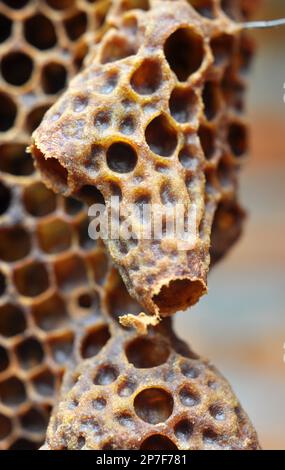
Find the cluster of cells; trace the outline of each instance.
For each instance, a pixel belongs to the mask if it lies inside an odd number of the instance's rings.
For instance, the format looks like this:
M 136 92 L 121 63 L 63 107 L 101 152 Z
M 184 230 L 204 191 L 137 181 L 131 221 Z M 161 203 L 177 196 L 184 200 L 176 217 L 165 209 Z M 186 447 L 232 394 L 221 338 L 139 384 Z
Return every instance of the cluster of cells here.
M 60 396 L 59 390 L 67 364 L 74 365 L 101 355 L 100 372 L 105 348 L 117 344 L 120 349 L 129 341 L 142 341 L 135 333 L 118 326 L 118 318 L 125 313 L 139 314 L 141 306 L 130 297 L 122 280 L 110 261 L 102 242 L 91 240 L 88 235 L 87 207 L 76 199 L 57 196 L 43 184 L 26 149 L 30 142 L 31 133 L 36 129 L 45 113 L 80 68 L 91 41 L 97 42 L 105 27 L 105 16 L 109 9 L 125 11 L 134 8 L 146 10 L 150 7 L 146 0 L 126 0 L 112 4 L 107 0 L 3 0 L 0 4 L 0 450 L 38 449 L 45 439 L 47 425 L 52 407 Z M 212 238 L 212 261 L 217 261 L 227 250 L 237 236 L 243 216 L 239 206 L 226 198 L 217 210 Z M 232 89 L 230 66 L 226 65 L 224 75 L 227 102 L 236 109 L 237 97 L 241 107 L 241 93 L 244 86 L 243 79 Z M 123 363 L 115 370 L 116 384 L 121 383 L 120 375 L 127 364 L 135 364 L 134 349 L 126 345 L 127 359 L 122 357 Z M 150 357 L 157 350 L 148 348 L 145 353 L 145 367 L 159 375 L 160 369 L 156 369 L 162 353 L 157 351 L 158 359 Z M 216 2 L 192 1 L 193 5 L 202 14 L 217 10 Z M 118 132 L 131 137 L 133 121 L 129 118 L 119 124 Z M 143 97 L 145 84 L 134 73 L 132 83 L 134 92 Z M 113 365 L 103 370 L 97 381 L 109 381 L 114 372 Z M 185 427 L 181 417 L 174 433 L 189 435 L 189 421 Z M 106 117 L 97 115 L 96 126 L 104 133 L 108 127 Z M 222 2 L 226 14 L 236 14 L 235 2 Z M 155 448 L 165 448 L 168 434 L 153 440 Z M 164 369 L 171 374 L 170 357 L 177 357 L 174 352 L 165 355 Z M 176 111 L 179 94 L 174 96 L 173 116 L 183 115 L 186 110 Z M 111 76 L 104 85 L 109 94 L 115 84 L 115 77 Z M 137 383 L 143 391 L 147 374 L 137 376 Z M 97 403 L 103 409 L 108 397 L 101 388 L 104 397 Z M 242 56 L 246 66 L 250 55 L 246 46 Z M 105 49 L 105 60 L 114 52 L 112 47 Z M 170 432 L 168 439 L 179 448 L 179 444 Z M 91 194 L 88 187 L 81 191 L 88 200 Z M 80 100 L 75 107 L 79 113 L 85 106 Z M 132 34 L 133 26 L 131 20 L 125 30 Z M 144 342 L 136 345 L 145 351 Z M 169 390 L 174 401 L 176 392 Z M 122 168 L 129 164 L 122 159 Z M 167 350 L 171 351 L 173 346 L 170 342 Z M 112 162 L 112 148 L 108 150 Z M 117 392 L 109 400 L 116 400 Z M 230 139 L 235 142 L 235 131 Z M 150 127 L 149 140 L 153 140 Z M 157 86 L 152 82 L 146 86 Z M 143 370 L 143 364 L 137 368 Z
M 85 30 L 100 29 L 107 7 L 107 2 L 99 2 L 95 5 L 90 2 L 50 1 L 5 1 L 0 3 L 0 449 L 38 449 L 44 440 L 48 419 L 67 360 L 72 353 L 77 321 L 89 323 L 100 309 L 100 291 L 108 264 L 105 251 L 88 238 L 88 217 L 83 204 L 71 199 L 62 199 L 46 188 L 35 171 L 31 156 L 26 151 L 32 131 L 37 127 L 45 112 L 78 69 L 84 54 L 83 39 Z
M 112 258 L 117 265 L 131 295 L 152 315 L 166 316 L 193 305 L 207 291 L 207 273 L 209 268 L 212 225 L 218 233 L 216 237 L 225 246 L 230 246 L 239 236 L 243 214 L 237 200 L 237 173 L 247 151 L 247 129 L 243 114 L 244 75 L 248 67 L 252 51 L 252 44 L 240 31 L 236 25 L 215 2 L 193 2 L 194 9 L 184 0 L 172 2 L 158 1 L 127 11 L 119 1 L 107 19 L 108 29 L 91 52 L 82 71 L 70 84 L 68 89 L 46 115 L 44 120 L 34 134 L 33 152 L 44 181 L 56 191 L 96 201 L 100 198 L 109 207 L 112 195 L 120 198 L 120 238 L 108 238 L 107 245 Z M 189 209 L 195 207 L 195 245 L 182 251 L 175 236 L 170 239 L 163 232 L 168 222 L 168 217 L 164 210 L 179 204 L 183 207 L 186 227 Z M 145 204 L 154 204 L 162 214 L 162 238 L 145 238 L 142 211 Z M 126 219 L 131 226 L 132 233 L 126 237 L 124 230 Z M 130 204 L 138 208 L 133 214 L 127 215 Z M 157 209 L 152 213 L 153 225 L 158 216 Z
M 147 337 L 123 332 L 114 338 L 109 339 L 103 350 L 92 357 L 92 354 L 77 367 L 66 374 L 59 402 L 49 424 L 44 450 L 116 450 L 120 449 L 163 450 L 252 450 L 260 448 L 256 434 L 229 385 L 209 362 L 199 357 L 173 335 L 170 322 L 164 324 L 162 330 L 152 331 Z

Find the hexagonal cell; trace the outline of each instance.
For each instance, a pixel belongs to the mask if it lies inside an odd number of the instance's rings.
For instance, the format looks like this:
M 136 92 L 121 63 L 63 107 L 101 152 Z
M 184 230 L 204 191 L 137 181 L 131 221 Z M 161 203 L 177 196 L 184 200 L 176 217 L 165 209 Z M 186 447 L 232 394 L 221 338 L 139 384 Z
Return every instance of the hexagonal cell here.
M 55 263 L 55 273 L 58 285 L 63 290 L 70 291 L 74 286 L 78 287 L 80 283 L 81 284 L 86 284 L 87 280 L 87 274 L 85 264 L 82 258 L 78 256 L 74 255 L 60 260 Z
M 105 408 L 107 404 L 106 400 L 102 397 L 98 397 L 92 401 L 92 406 L 96 411 L 100 411 L 104 409 Z
M 216 169 L 209 167 L 211 168 L 206 169 L 205 173 L 206 183 L 206 194 L 210 194 L 214 195 L 218 189 L 218 185 L 217 174 L 215 170 Z M 203 236 L 204 228 L 204 224 L 202 219 L 201 224 L 199 230 L 200 230 L 201 236 Z
M 22 381 L 18 378 L 13 376 L 6 380 L 0 383 L 0 401 L 5 405 L 9 407 L 16 407 L 25 402 L 26 398 L 26 392 L 25 387 Z
M 107 294 L 106 303 L 109 314 L 115 319 L 118 320 L 119 316 L 123 315 L 127 312 L 135 315 L 141 312 L 142 308 L 129 294 L 121 278 L 116 273 L 116 277 L 113 283 L 112 287 Z
M 239 70 L 241 74 L 247 74 L 250 70 L 251 65 L 255 50 L 255 44 L 251 37 L 248 37 L 250 36 L 243 34 L 245 35 L 241 35 L 239 46 Z
M 0 181 L 0 216 L 4 214 L 8 209 L 9 208 L 12 196 L 11 193 L 10 188 L 9 188 Z
M 53 358 L 56 363 L 61 365 L 66 364 L 71 357 L 73 353 L 73 349 L 74 337 L 73 333 L 66 332 L 53 338 L 49 340 L 48 344 Z
M 157 338 L 137 338 L 127 344 L 125 352 L 128 360 L 131 363 L 137 368 L 150 368 L 158 366 L 165 363 L 169 357 L 170 351 L 168 346 L 166 342 L 159 341 Z
M 114 90 L 116 87 L 118 82 L 119 76 L 116 70 L 111 70 L 113 71 L 109 71 L 107 75 L 106 73 L 106 80 L 105 82 L 100 89 L 100 93 L 105 94 L 111 94 Z
M 230 201 L 221 201 L 218 205 L 215 214 L 213 223 L 212 242 L 212 246 L 216 247 L 214 252 L 211 252 L 211 256 L 216 262 L 223 256 L 224 250 L 224 246 L 232 246 L 234 242 L 238 239 L 241 234 L 243 222 L 245 216 L 244 212 L 238 204 L 234 201 L 228 200 Z
M 73 100 L 73 108 L 74 112 L 79 113 L 80 113 L 85 110 L 88 105 L 89 101 L 87 96 L 86 95 L 82 93 L 82 94 L 75 96 L 75 98 Z
M 217 177 L 220 184 L 223 188 L 227 189 L 231 189 L 235 183 L 235 169 L 232 164 L 231 160 L 225 157 L 220 159 L 217 169 Z
M 0 229 L 0 259 L 7 262 L 12 262 L 17 261 L 27 256 L 30 251 L 31 247 L 31 242 L 30 235 L 23 227 L 17 226 L 12 227 Z
M 90 221 L 88 217 L 84 217 L 76 224 L 76 228 L 79 244 L 85 251 L 93 249 L 96 244 L 96 240 L 93 240 L 89 235 L 89 229 Z
M 21 51 L 12 51 L 3 56 L 1 64 L 1 72 L 4 79 L 10 84 L 16 86 L 21 86 L 28 82 L 31 77 L 33 70 L 34 65 L 31 57 L 25 53 Z
M 64 22 L 64 26 L 68 37 L 73 41 L 77 40 L 86 31 L 87 25 L 87 16 L 85 12 L 81 11 L 78 11 L 70 17 L 65 20 Z
M 4 132 L 8 130 L 13 127 L 16 117 L 17 113 L 17 109 L 16 105 L 10 96 L 5 93 L 1 92 L 0 93 L 0 132 Z
M 20 417 L 20 421 L 22 429 L 30 433 L 43 434 L 45 433 L 47 426 L 48 422 L 48 418 L 46 414 L 41 410 L 36 408 L 31 408 L 24 414 Z
M 94 290 L 91 292 L 92 291 L 87 291 L 83 292 L 78 296 L 77 300 L 78 306 L 82 309 L 87 310 L 89 314 L 96 315 L 100 313 L 100 298 L 98 293 Z
M 198 106 L 198 101 L 197 97 L 195 93 L 192 89 L 182 88 L 176 87 L 172 92 L 170 97 L 169 106 L 171 114 L 177 122 L 182 123 L 193 122 L 191 121 L 197 120 Z
M 224 33 L 216 36 L 211 40 L 210 44 L 214 57 L 214 61 L 215 65 L 223 65 L 231 59 L 233 51 L 234 44 L 234 40 L 232 36 L 228 34 Z
M 4 3 L 9 7 L 15 9 L 19 9 L 23 8 L 27 5 L 30 0 L 3 0 Z
M 118 395 L 121 397 L 128 397 L 132 395 L 136 389 L 137 388 L 137 384 L 136 383 L 133 379 L 129 378 L 126 378 L 122 380 L 121 379 L 118 388 Z
M 137 161 L 137 156 L 134 148 L 130 145 L 124 142 L 116 142 L 111 144 L 107 151 L 107 156 L 106 156 L 108 167 L 113 171 L 117 173 L 127 173 L 133 171 L 136 165 Z
M 215 117 L 219 110 L 220 104 L 220 94 L 219 87 L 218 83 L 212 82 L 213 81 L 209 81 L 205 83 L 202 98 L 203 96 L 204 110 L 205 116 L 206 116 L 208 120 L 212 120 Z
M 212 0 L 188 0 L 188 1 L 199 14 L 207 18 L 211 19 L 215 18 L 215 10 L 214 1 Z
M 11 419 L 1 413 L 0 414 L 0 441 L 4 439 L 9 436 L 9 435 L 12 431 L 12 424 Z
M 108 341 L 111 337 L 109 329 L 107 325 L 101 325 L 88 331 L 83 339 L 81 347 L 81 354 L 84 359 L 92 357 L 98 354 Z
M 39 224 L 37 229 L 37 233 L 40 247 L 45 252 L 49 254 L 55 254 L 66 250 L 70 247 L 72 239 L 72 234 L 70 225 L 64 221 L 58 218 L 53 218 L 55 219 L 50 219 Z
M 151 387 L 143 390 L 138 394 L 136 396 L 134 402 L 134 406 L 136 414 L 144 421 L 151 424 L 156 424 L 164 422 L 171 416 L 173 409 L 174 404 L 173 399 L 170 393 L 165 390 L 161 388 L 155 387 Z
M 164 48 L 165 57 L 168 62 L 170 67 L 180 81 L 185 81 L 194 73 L 199 69 L 203 61 L 204 55 L 204 46 L 203 37 L 190 27 L 183 27 L 178 29 L 169 36 L 165 43 Z
M 34 130 L 38 127 L 41 122 L 44 115 L 49 108 L 51 106 L 47 105 L 41 105 L 36 107 L 27 115 L 26 122 L 26 127 L 29 134 L 32 134 Z
M 75 1 L 76 0 L 46 0 L 47 4 L 52 8 L 58 10 L 63 10 L 69 8 L 70 8 L 74 5 Z
M 241 16 L 239 13 L 239 7 L 237 3 L 235 1 L 231 0 L 221 0 L 221 7 L 224 12 L 232 19 L 235 20 L 241 20 Z
M 119 131 L 123 134 L 127 135 L 131 135 L 134 131 L 136 127 L 136 122 L 135 117 L 134 117 L 130 115 L 126 115 L 121 121 L 119 125 Z
M 136 425 L 133 417 L 128 411 L 124 411 L 117 414 L 115 418 L 116 418 L 117 422 L 122 426 L 125 427 L 130 430 L 135 429 Z
M 121 60 L 134 54 L 135 54 L 136 50 L 133 43 L 124 36 L 114 32 L 110 38 L 105 43 L 102 50 L 101 55 L 101 63 L 104 64 Z
M 54 294 L 47 299 L 41 302 L 36 303 L 32 307 L 32 313 L 34 320 L 38 327 L 45 331 L 50 331 L 60 329 L 65 327 L 69 317 L 66 308 L 64 301 L 60 296 Z
M 104 386 L 108 385 L 112 383 L 116 380 L 119 375 L 119 373 L 118 369 L 114 366 L 110 364 L 105 364 L 100 366 L 95 376 L 94 380 L 94 384 Z
M 1 13 L 0 16 L 0 43 L 1 43 L 8 39 L 11 33 L 12 27 L 12 22 L 10 18 L 9 18 L 5 15 Z
M 245 91 L 245 84 L 237 78 L 235 70 L 230 67 L 229 66 L 226 70 L 222 80 L 220 88 L 222 93 L 223 98 L 225 99 L 226 103 L 229 107 L 233 107 L 236 111 L 240 113 L 244 111 L 244 99 L 243 99 Z
M 142 443 L 140 447 L 141 450 L 159 451 L 172 450 L 176 450 L 178 449 L 176 445 L 166 436 L 159 434 L 154 434 L 145 439 Z
M 161 114 L 153 119 L 148 125 L 145 131 L 145 135 L 146 141 L 152 152 L 159 155 L 167 157 L 171 156 L 175 150 L 177 143 L 177 135 L 175 130 L 165 115 Z
M 29 297 L 35 297 L 41 294 L 46 291 L 49 287 L 49 275 L 47 270 L 45 266 L 42 262 L 36 261 L 32 261 L 16 269 L 13 274 L 15 285 L 19 293 L 24 296 Z
M 193 432 L 193 424 L 187 419 L 182 419 L 182 420 L 178 422 L 175 426 L 174 431 L 177 438 L 180 442 L 186 443 L 188 442 Z
M 8 143 L 0 146 L 0 170 L 4 172 L 9 173 L 16 176 L 27 176 L 31 175 L 34 171 L 34 167 L 33 160 L 30 154 L 27 153 L 26 148 L 26 144 L 18 144 Z M 0 95 L 0 114 L 2 111 L 1 104 L 7 106 L 7 104 L 1 102 L 1 93 Z
M 96 204 L 100 204 L 105 205 L 105 201 L 103 195 L 99 189 L 96 186 L 92 185 L 83 185 L 80 189 L 76 194 L 76 198 L 77 197 L 81 200 L 82 200 L 89 205 Z
M 244 124 L 237 122 L 235 122 L 230 124 L 228 131 L 228 140 L 230 148 L 232 152 L 236 157 L 240 157 L 244 155 L 247 151 L 248 147 L 248 137 L 247 128 Z
M 12 337 L 17 335 L 23 333 L 26 328 L 26 321 L 24 313 L 19 306 L 9 303 L 0 306 L 0 335 L 3 335 L 5 337 Z
M 92 299 L 91 295 L 87 292 L 86 293 L 80 294 L 78 298 L 78 304 L 81 308 L 88 309 L 92 306 Z
M 215 136 L 213 128 L 207 125 L 202 124 L 199 129 L 198 134 L 203 151 L 206 159 L 210 159 L 213 155 L 216 149 L 215 146 Z
M 186 362 L 181 364 L 181 373 L 186 377 L 190 379 L 194 379 L 198 377 L 200 374 L 200 370 L 191 363 Z
M 133 89 L 139 94 L 146 95 L 155 93 L 162 84 L 162 76 L 161 67 L 160 63 L 158 59 L 150 58 L 146 58 L 141 64 L 138 68 L 133 74 L 130 82 Z
M 109 266 L 109 261 L 108 256 L 107 256 L 105 251 L 101 251 L 96 253 L 89 258 L 89 262 L 91 266 L 95 282 L 99 285 L 103 285 L 105 281 Z
M 55 389 L 55 379 L 54 374 L 53 374 L 48 370 L 46 370 L 36 375 L 32 380 L 32 384 L 37 393 L 42 396 L 47 397 L 51 397 L 54 395 Z
M 35 338 L 31 337 L 26 339 L 22 342 L 16 347 L 16 353 L 19 364 L 22 369 L 27 370 L 37 366 L 43 362 L 44 358 L 44 353 L 43 348 L 39 340 Z
M 49 49 L 55 46 L 57 41 L 55 29 L 53 24 L 47 17 L 40 13 L 37 13 L 26 20 L 24 24 L 24 32 L 26 40 L 32 45 L 38 49 L 43 50 Z
M 195 390 L 191 387 L 187 385 L 186 385 L 184 386 L 183 386 L 179 393 L 180 400 L 182 404 L 183 405 L 187 407 L 192 407 L 198 405 L 200 402 L 200 397 L 197 391 Z
M 35 217 L 42 217 L 48 215 L 56 210 L 56 195 L 50 190 L 41 182 L 37 182 L 28 186 L 24 190 L 23 195 L 23 199 L 24 205 L 28 213 Z
M 71 197 L 68 197 L 64 198 L 64 203 L 65 211 L 68 215 L 73 216 L 74 216 L 81 212 L 84 206 L 84 204 L 80 201 Z
M 104 131 L 104 130 L 108 129 L 111 123 L 111 116 L 112 118 L 110 111 L 99 111 L 96 115 L 94 119 L 94 124 L 96 128 L 100 131 Z
M 203 442 L 205 446 L 210 446 L 208 447 L 212 448 L 214 444 L 218 445 L 219 436 L 218 435 L 213 429 L 209 428 L 203 431 Z
M 217 403 L 215 404 L 210 406 L 209 411 L 210 415 L 216 420 L 219 421 L 223 421 L 226 419 L 226 415 L 227 411 L 225 407 L 221 403 Z
M 0 372 L 2 372 L 8 368 L 10 362 L 8 352 L 4 347 L 0 345 Z
M 67 76 L 67 71 L 65 67 L 61 64 L 56 62 L 50 62 L 43 67 L 42 74 L 42 85 L 43 89 L 46 94 L 56 94 L 64 88 L 66 84 Z
M 196 148 L 191 146 L 192 145 L 185 145 L 180 151 L 178 157 L 181 164 L 185 169 L 194 171 L 197 166 L 199 161 L 196 154 L 197 153 L 197 149 Z

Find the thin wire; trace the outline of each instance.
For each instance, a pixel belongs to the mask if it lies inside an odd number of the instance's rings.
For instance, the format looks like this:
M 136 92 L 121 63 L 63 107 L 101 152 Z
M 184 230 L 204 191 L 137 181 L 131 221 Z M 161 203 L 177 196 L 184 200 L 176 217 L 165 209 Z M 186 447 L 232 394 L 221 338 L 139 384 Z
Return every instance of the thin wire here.
M 285 25 L 285 18 L 281 18 L 283 19 L 270 20 L 266 21 L 255 21 L 242 23 L 242 27 L 245 29 L 262 29 L 278 27 L 283 26 Z

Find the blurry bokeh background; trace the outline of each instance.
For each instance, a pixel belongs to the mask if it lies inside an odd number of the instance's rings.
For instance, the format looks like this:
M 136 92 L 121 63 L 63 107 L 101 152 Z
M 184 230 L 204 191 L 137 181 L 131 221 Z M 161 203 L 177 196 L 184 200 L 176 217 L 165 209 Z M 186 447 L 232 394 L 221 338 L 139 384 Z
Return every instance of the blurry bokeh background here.
M 248 217 L 243 237 L 227 258 L 212 273 L 209 280 L 209 294 L 190 312 L 180 313 L 176 321 L 176 330 L 201 354 L 210 358 L 229 380 L 258 431 L 263 449 L 285 449 L 285 226 L 285 103 L 283 99 L 285 92 L 285 27 L 279 29 L 253 32 L 259 47 L 251 77 L 248 108 L 251 125 L 251 154 L 246 167 L 242 174 L 241 199 L 248 212 Z M 259 12 L 257 20 L 285 17 L 285 0 L 264 0 L 264 6 Z

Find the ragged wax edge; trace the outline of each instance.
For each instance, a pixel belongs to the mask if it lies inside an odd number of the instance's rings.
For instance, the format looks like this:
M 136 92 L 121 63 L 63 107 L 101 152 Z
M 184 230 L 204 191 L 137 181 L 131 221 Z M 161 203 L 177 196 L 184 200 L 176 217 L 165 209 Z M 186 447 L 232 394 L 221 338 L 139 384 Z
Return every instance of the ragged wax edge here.
M 138 333 L 142 335 L 146 335 L 150 326 L 156 326 L 161 320 L 158 314 L 154 316 L 148 315 L 143 312 L 142 312 L 137 315 L 131 314 L 129 314 L 123 315 L 119 317 L 119 321 L 122 326 L 135 328 Z

